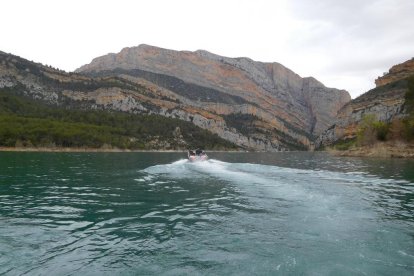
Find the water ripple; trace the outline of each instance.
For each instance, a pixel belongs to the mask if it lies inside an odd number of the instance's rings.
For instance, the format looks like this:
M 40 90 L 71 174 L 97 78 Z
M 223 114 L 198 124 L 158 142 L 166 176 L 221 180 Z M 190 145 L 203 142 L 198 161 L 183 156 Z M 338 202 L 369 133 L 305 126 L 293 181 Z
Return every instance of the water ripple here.
M 38 155 L 18 160 L 27 166 L 4 165 L 0 175 L 0 274 L 26 275 L 133 274 L 173 275 L 190 274 L 314 274 L 318 275 L 341 274 L 365 274 L 410 275 L 414 267 L 413 235 L 414 219 L 414 184 L 410 178 L 401 178 L 405 171 L 398 171 L 386 164 L 379 165 L 380 172 L 364 161 L 351 159 L 320 159 L 316 154 L 310 159 L 291 152 L 284 162 L 296 165 L 282 166 L 269 155 L 251 162 L 240 162 L 239 154 L 236 162 L 226 162 L 213 159 L 207 162 L 191 163 L 183 159 L 159 165 L 160 155 L 104 155 Z M 383 175 L 388 170 L 398 178 Z

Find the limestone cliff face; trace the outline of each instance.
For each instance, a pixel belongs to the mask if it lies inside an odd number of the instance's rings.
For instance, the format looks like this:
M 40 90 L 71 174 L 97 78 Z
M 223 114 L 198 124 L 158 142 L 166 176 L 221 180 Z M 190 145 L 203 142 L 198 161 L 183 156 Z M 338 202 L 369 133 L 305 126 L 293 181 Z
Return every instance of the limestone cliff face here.
M 293 137 L 306 147 L 311 141 L 313 137 L 318 135 L 329 126 L 339 109 L 351 99 L 347 91 L 324 87 L 326 86 L 313 78 L 303 78 L 279 63 L 269 63 L 257 62 L 247 58 L 230 58 L 217 55 L 201 50 L 193 52 L 169 50 L 146 45 L 141 45 L 137 47 L 125 48 L 118 54 L 109 54 L 95 59 L 90 63 L 79 68 L 76 72 L 97 76 L 125 75 L 134 76 L 141 80 L 144 79 L 183 96 L 180 100 L 186 103 L 219 115 L 232 113 L 253 115 L 270 127 L 289 137 Z M 282 138 L 271 135 L 266 140 L 270 143 Z M 173 84 L 171 78 L 175 79 Z M 181 90 L 176 88 L 180 86 Z
M 317 138 L 315 143 L 316 147 L 325 146 L 332 144 L 339 140 L 343 139 L 343 140 L 355 138 L 357 133 L 358 125 L 364 116 L 370 114 L 374 114 L 377 120 L 388 122 L 395 118 L 402 117 L 404 116 L 404 97 L 407 90 L 405 88 L 391 87 L 387 87 L 385 92 L 374 89 L 355 99 L 346 105 L 339 111 L 335 120 L 335 124 L 326 130 Z
M 191 122 L 195 125 L 208 130 L 227 140 L 232 141 L 244 149 L 266 151 L 276 151 L 288 149 L 290 145 L 284 143 L 278 139 L 270 139 L 265 132 L 274 126 L 268 124 L 262 128 L 263 132 L 250 134 L 242 133 L 236 129 L 227 126 L 222 114 L 228 113 L 235 106 L 215 105 L 200 109 L 200 102 L 188 98 L 143 79 L 130 76 L 95 78 L 77 74 L 69 73 L 31 62 L 16 56 L 0 52 L 0 91 L 4 89 L 14 91 L 19 91 L 19 95 L 27 96 L 63 108 L 113 110 L 131 113 L 150 114 L 156 114 Z M 299 135 L 298 140 L 303 145 L 307 138 Z M 241 105 L 242 109 L 250 109 L 248 105 Z M 230 102 L 235 100 L 230 98 Z
M 414 75 L 414 59 L 392 67 L 387 75 L 386 75 L 375 80 L 377 87 L 369 91 L 348 103 L 340 109 L 332 125 L 317 138 L 315 143 L 316 147 L 325 146 L 332 144 L 339 140 L 343 140 L 355 138 L 358 126 L 364 115 L 373 114 L 380 121 L 389 122 L 395 118 L 400 118 L 405 116 L 406 111 L 404 106 L 407 89 L 406 78 Z
M 349 99 L 349 94 L 344 91 L 328 88 L 313 78 L 302 78 L 287 68 L 277 63 L 268 63 L 256 62 L 247 58 L 226 58 L 203 51 L 189 52 L 179 52 L 144 45 L 134 48 L 126 48 L 118 54 L 111 54 L 97 59 L 77 71 L 82 73 L 68 73 L 22 59 L 18 57 L 0 52 L 0 88 L 19 86 L 24 95 L 66 108 L 100 109 L 145 114 L 156 114 L 190 122 L 242 147 L 249 150 L 270 151 L 278 151 L 309 148 L 315 136 L 325 128 L 336 113 Z
M 414 74 L 414 58 L 412 58 L 412 59 L 391 67 L 388 73 L 381 77 L 378 77 L 375 81 L 376 86 L 378 87 L 406 78 Z

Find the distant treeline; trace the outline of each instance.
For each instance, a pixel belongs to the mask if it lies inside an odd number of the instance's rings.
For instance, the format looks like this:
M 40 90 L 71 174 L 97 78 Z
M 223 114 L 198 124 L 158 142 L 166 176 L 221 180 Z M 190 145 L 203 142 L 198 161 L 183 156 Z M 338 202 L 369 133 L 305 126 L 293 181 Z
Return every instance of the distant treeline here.
M 108 147 L 114 147 L 122 149 L 177 149 L 201 147 L 208 149 L 236 149 L 237 146 L 215 135 L 188 122 L 156 115 L 138 115 L 112 111 L 94 110 L 67 109 L 60 107 L 50 106 L 38 101 L 16 94 L 15 88 L 1 88 L 0 93 L 0 146 L 12 147 L 17 146 L 52 147 L 90 147 L 95 148 Z

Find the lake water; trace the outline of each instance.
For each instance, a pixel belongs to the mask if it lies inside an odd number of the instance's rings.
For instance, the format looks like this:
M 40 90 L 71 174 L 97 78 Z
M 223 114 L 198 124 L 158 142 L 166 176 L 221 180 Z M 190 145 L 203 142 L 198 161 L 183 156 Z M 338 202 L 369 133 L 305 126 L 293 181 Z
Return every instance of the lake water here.
M 210 153 L 211 160 L 193 164 L 185 160 L 185 153 L 22 153 L 0 152 L 0 275 L 285 275 L 414 275 L 414 160 L 338 158 L 322 153 Z

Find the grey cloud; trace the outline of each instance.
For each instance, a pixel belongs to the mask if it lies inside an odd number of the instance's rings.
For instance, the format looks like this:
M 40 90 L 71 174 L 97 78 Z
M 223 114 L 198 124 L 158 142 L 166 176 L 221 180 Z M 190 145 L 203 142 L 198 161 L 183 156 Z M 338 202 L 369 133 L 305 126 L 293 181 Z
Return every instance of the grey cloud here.
M 364 77 L 367 82 L 373 82 L 375 77 L 373 73 L 386 72 L 392 65 L 403 62 L 414 56 L 414 0 L 372 0 L 366 1 L 352 0 L 344 1 L 318 0 L 316 1 L 290 1 L 290 10 L 294 17 L 303 23 L 305 30 L 299 30 L 298 35 L 293 38 L 291 42 L 295 50 L 327 57 L 328 63 L 322 70 L 323 74 L 334 76 L 335 75 L 358 76 L 361 81 Z M 351 91 L 354 95 L 365 91 Z M 302 31 L 307 31 L 302 35 Z

